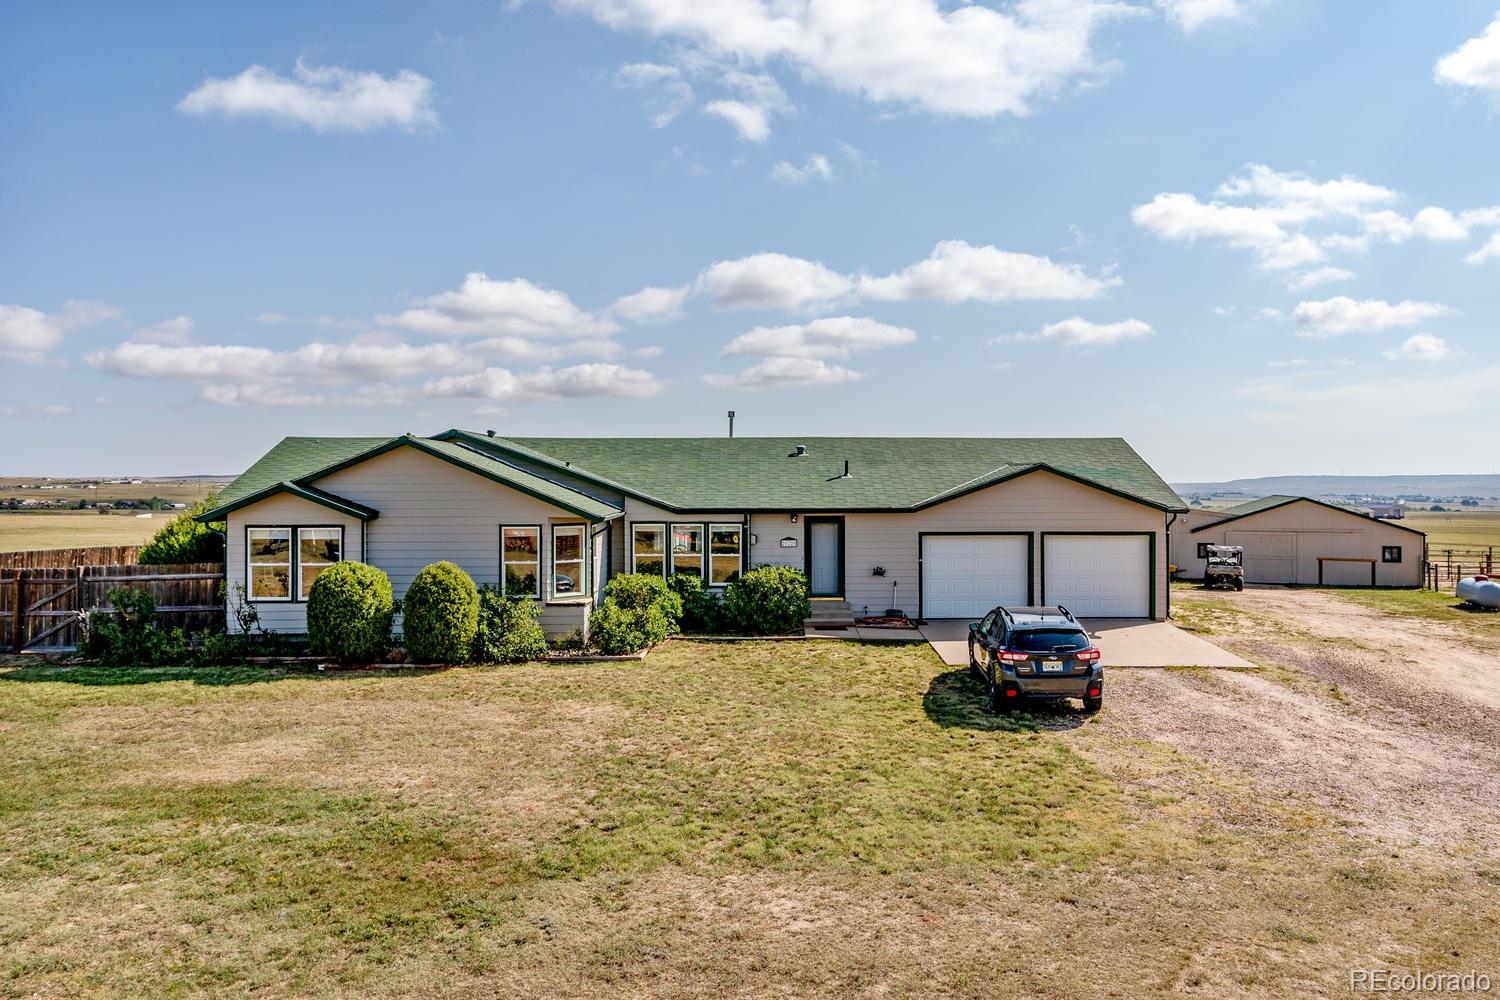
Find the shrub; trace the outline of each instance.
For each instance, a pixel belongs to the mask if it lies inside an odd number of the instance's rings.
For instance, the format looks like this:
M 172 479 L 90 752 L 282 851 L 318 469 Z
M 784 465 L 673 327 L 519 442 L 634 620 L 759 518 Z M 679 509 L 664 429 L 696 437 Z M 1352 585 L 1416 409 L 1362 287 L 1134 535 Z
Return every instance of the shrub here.
M 403 642 L 412 659 L 420 663 L 454 664 L 467 662 L 473 650 L 478 625 L 479 595 L 471 576 L 455 564 L 445 561 L 428 565 L 415 576 L 402 602 Z
M 211 509 L 217 505 L 217 494 L 212 494 L 187 510 L 179 514 L 159 529 L 141 549 L 138 558 L 139 563 L 157 565 L 223 561 L 225 555 L 222 525 L 219 530 L 193 520 L 195 516 Z
M 610 580 L 606 586 L 604 603 L 589 617 L 590 640 L 602 652 L 609 654 L 629 654 L 657 644 L 678 630 L 678 624 L 683 612 L 683 600 L 670 590 L 661 577 L 648 574 L 623 574 Z
M 702 577 L 696 574 L 676 573 L 668 581 L 668 587 L 681 599 L 682 607 L 679 624 L 682 631 L 692 633 L 711 633 L 723 631 L 724 617 L 720 601 L 704 584 Z
M 149 591 L 117 586 L 108 590 L 106 597 L 114 611 L 98 610 L 89 613 L 84 622 L 81 646 L 84 655 L 110 666 L 149 668 L 182 662 L 187 658 L 189 645 L 186 634 L 180 629 L 165 630 L 158 623 L 155 600 Z
M 388 643 L 394 609 L 393 592 L 388 576 L 376 567 L 353 561 L 343 561 L 323 570 L 314 581 L 309 597 L 306 618 L 311 649 L 317 654 L 336 657 L 343 663 L 368 663 L 380 656 Z
M 750 570 L 727 586 L 723 601 L 723 612 L 731 629 L 749 635 L 784 633 L 799 628 L 812 611 L 807 578 L 800 570 L 782 566 L 764 566 Z
M 499 663 L 516 663 L 539 658 L 547 652 L 548 646 L 540 622 L 541 608 L 537 602 L 529 598 L 509 598 L 492 585 L 486 584 L 478 590 L 478 617 L 472 657 L 476 662 Z

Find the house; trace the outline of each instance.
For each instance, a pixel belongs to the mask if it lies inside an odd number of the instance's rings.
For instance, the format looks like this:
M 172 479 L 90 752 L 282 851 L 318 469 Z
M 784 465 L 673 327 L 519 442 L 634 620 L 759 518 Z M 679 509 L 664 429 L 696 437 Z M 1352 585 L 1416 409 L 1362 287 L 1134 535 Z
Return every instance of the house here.
M 1206 546 L 1214 543 L 1244 547 L 1245 582 L 1258 583 L 1414 587 L 1422 585 L 1427 536 L 1421 531 L 1374 518 L 1358 510 L 1300 496 L 1273 495 L 1215 511 L 1193 508 L 1174 527 L 1170 555 L 1180 578 L 1201 580 L 1206 562 Z
M 267 629 L 305 632 L 305 601 L 318 572 L 340 559 L 364 560 L 388 572 L 399 598 L 421 567 L 438 560 L 454 561 L 480 583 L 504 583 L 511 592 L 538 598 L 549 635 L 582 629 L 609 576 L 622 572 L 695 573 L 720 588 L 750 566 L 791 565 L 807 571 L 813 594 L 853 617 L 896 609 L 925 618 L 976 618 L 997 604 L 1061 603 L 1081 615 L 1163 619 L 1168 613 L 1167 536 L 1184 503 L 1127 443 L 1117 438 L 1059 439 L 897 438 L 508 438 L 452 429 L 428 438 L 286 438 L 225 489 L 219 506 L 198 520 L 227 522 L 227 591 L 241 584 Z
M 1390 503 L 1384 503 L 1378 502 L 1365 505 L 1372 517 L 1383 519 L 1403 519 L 1405 515 L 1405 506 L 1401 501 Z

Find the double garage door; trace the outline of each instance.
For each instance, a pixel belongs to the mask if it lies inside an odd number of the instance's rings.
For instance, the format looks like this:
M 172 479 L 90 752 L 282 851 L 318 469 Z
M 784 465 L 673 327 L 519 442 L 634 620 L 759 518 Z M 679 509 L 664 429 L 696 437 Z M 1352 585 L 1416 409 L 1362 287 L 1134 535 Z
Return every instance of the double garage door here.
M 1050 605 L 1062 604 L 1078 616 L 1107 617 L 1148 617 L 1151 612 L 1151 555 L 1148 535 L 1109 536 L 1049 534 L 1042 537 L 1041 602 Z M 943 535 L 922 538 L 922 615 L 927 618 L 978 618 L 997 605 L 1024 605 L 1031 602 L 1029 535 Z

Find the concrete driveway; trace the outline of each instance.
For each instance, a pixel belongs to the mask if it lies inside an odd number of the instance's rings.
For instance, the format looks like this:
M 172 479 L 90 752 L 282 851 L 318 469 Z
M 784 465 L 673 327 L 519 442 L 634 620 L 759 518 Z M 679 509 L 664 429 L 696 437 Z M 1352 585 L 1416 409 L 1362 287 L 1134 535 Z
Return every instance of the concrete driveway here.
M 1085 619 L 1082 623 L 1101 649 L 1103 662 L 1106 667 L 1152 667 L 1185 666 L 1251 669 L 1254 664 L 1170 623 L 1135 619 Z M 946 665 L 967 666 L 968 620 L 934 620 L 921 627 L 921 632 Z

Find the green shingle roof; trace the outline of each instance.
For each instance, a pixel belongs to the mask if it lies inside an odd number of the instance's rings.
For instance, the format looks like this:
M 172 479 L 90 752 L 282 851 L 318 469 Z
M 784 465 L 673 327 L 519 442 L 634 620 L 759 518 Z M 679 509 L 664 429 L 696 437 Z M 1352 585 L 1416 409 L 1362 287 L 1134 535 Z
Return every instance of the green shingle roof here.
M 1239 517 L 1282 505 L 1300 498 L 1295 496 L 1287 495 L 1271 495 L 1223 509 L 1219 512 L 1230 516 Z
M 470 432 L 448 432 L 479 447 L 551 464 L 560 471 L 597 478 L 681 510 L 791 509 L 806 510 L 911 509 L 954 497 L 1041 466 L 1167 510 L 1187 510 L 1180 498 L 1122 438 L 885 438 L 863 437 L 781 438 L 490 438 Z M 789 458 L 799 443 L 808 446 L 805 457 Z M 846 459 L 850 464 L 850 478 L 841 478 Z
M 390 437 L 286 437 L 219 493 L 220 506 L 229 506 L 250 495 L 283 481 L 294 481 L 317 470 L 337 464 L 389 441 Z

